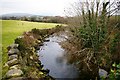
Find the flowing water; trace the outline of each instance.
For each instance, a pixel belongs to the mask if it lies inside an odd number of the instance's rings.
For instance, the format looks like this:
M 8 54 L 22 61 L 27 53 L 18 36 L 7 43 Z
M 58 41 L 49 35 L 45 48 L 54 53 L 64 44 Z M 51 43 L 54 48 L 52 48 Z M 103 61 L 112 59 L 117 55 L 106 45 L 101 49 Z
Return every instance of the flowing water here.
M 56 36 L 51 36 L 48 38 L 46 39 L 51 41 L 47 42 L 44 42 L 44 43 L 43 47 L 42 45 L 39 51 L 38 52 L 40 56 L 39 58 L 43 65 L 44 65 L 44 69 L 48 69 L 50 70 L 49 75 L 55 78 L 77 78 L 79 77 L 79 73 L 77 69 L 73 64 L 69 64 L 67 61 L 67 60 L 64 56 L 64 54 L 67 54 L 65 51 L 58 42 L 60 42 L 66 39 Z

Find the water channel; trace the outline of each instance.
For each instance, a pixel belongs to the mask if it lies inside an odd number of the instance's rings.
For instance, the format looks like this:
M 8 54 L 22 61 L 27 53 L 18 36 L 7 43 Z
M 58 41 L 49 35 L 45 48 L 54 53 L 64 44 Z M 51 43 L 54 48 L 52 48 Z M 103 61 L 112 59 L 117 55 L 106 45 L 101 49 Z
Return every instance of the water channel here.
M 44 65 L 44 69 L 48 69 L 50 70 L 49 75 L 55 78 L 79 78 L 79 73 L 77 69 L 73 64 L 69 64 L 67 61 L 67 60 L 64 56 L 64 54 L 67 54 L 63 48 L 62 48 L 60 44 L 59 46 L 59 42 L 64 41 L 62 40 L 66 40 L 64 38 L 56 36 L 50 36 L 50 37 L 45 39 L 49 40 L 48 42 L 44 42 L 44 45 L 40 47 L 40 50 L 38 52 L 40 57 L 39 58 L 43 65 Z

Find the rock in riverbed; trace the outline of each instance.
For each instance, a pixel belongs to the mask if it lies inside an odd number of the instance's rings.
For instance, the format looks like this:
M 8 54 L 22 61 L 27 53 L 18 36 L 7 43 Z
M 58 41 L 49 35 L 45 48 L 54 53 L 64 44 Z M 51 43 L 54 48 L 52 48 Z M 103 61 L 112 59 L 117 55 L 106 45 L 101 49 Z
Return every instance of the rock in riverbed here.
M 108 74 L 108 72 L 103 69 L 99 69 L 99 76 L 102 77 L 107 78 Z
M 45 39 L 44 42 L 49 42 L 50 40 L 49 39 Z

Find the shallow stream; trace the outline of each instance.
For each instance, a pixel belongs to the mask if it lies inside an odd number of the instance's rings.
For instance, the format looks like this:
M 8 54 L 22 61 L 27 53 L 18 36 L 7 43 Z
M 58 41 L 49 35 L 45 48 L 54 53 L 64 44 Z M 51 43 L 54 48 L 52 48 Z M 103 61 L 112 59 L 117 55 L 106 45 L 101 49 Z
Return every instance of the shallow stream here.
M 48 38 L 45 39 L 50 41 L 46 42 L 44 42 L 44 45 L 40 47 L 40 50 L 38 52 L 40 57 L 39 58 L 43 65 L 44 65 L 44 69 L 48 69 L 50 70 L 49 75 L 55 78 L 77 78 L 79 77 L 79 73 L 77 69 L 73 64 L 69 64 L 67 61 L 67 60 L 64 56 L 64 54 L 67 54 L 63 48 L 62 49 L 61 45 L 59 45 L 59 42 L 64 41 L 62 40 L 66 40 L 64 38 L 56 36 L 51 36 Z

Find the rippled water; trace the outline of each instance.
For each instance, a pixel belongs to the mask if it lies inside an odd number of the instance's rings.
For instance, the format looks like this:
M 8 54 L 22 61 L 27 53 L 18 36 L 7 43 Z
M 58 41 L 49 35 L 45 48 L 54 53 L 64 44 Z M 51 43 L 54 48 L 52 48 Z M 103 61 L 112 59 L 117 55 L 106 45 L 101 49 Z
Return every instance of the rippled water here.
M 52 36 L 46 39 L 51 40 L 48 42 L 44 42 L 44 45 L 40 48 L 39 52 L 38 50 L 40 56 L 39 58 L 43 65 L 44 65 L 44 69 L 48 69 L 50 70 L 49 75 L 50 75 L 55 78 L 77 78 L 79 77 L 79 73 L 77 69 L 74 65 L 67 63 L 67 60 L 64 56 L 64 54 L 66 54 L 64 50 L 65 49 L 62 49 L 60 45 L 57 43 L 60 42 L 65 39 L 56 36 L 52 37 Z

